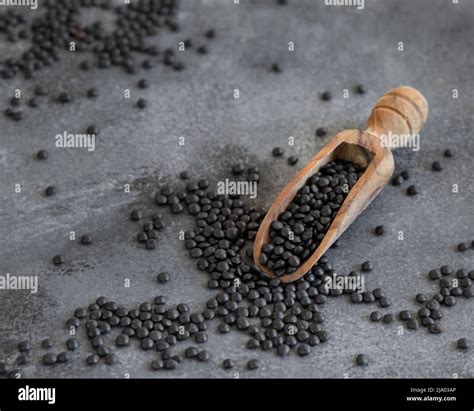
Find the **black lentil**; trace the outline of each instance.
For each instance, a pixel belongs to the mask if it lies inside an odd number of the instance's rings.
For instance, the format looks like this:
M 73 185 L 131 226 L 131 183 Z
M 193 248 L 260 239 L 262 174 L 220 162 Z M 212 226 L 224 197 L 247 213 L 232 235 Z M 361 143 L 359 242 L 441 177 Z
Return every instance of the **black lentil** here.
M 467 243 L 461 242 L 463 243 L 459 243 L 457 247 L 458 251 L 463 252 L 467 250 L 468 248 L 468 247 Z
M 470 348 L 470 341 L 465 338 L 459 338 L 457 342 L 457 346 L 459 349 L 466 350 Z
M 373 264 L 369 261 L 365 261 L 361 266 L 362 271 L 367 272 L 369 272 L 373 270 Z
M 305 186 L 300 189 L 293 201 L 287 208 L 271 225 L 270 243 L 263 245 L 260 263 L 269 267 L 278 276 L 294 272 L 316 249 L 319 244 L 343 201 L 346 194 L 340 184 L 347 184 L 352 187 L 361 173 L 355 166 L 348 162 L 337 160 L 327 164 L 315 175 L 308 179 Z
M 272 152 L 273 156 L 276 157 L 282 157 L 280 156 L 284 155 L 284 149 L 281 147 L 275 147 Z
M 358 354 L 356 357 L 356 364 L 360 366 L 365 366 L 369 365 L 369 357 L 365 354 Z
M 63 256 L 59 255 L 57 255 L 53 257 L 53 263 L 56 265 L 60 265 L 64 264 L 65 260 Z
M 330 101 L 332 99 L 332 95 L 329 91 L 325 91 L 321 93 L 320 97 L 322 101 Z
M 288 159 L 288 164 L 291 166 L 295 165 L 298 161 L 298 158 L 295 156 L 290 156 Z
M 148 105 L 148 104 L 147 100 L 146 100 L 142 98 L 140 98 L 137 102 L 136 104 L 138 108 L 143 109 L 147 107 Z
M 328 133 L 328 129 L 325 127 L 320 127 L 318 128 L 317 128 L 315 133 L 317 137 L 323 137 L 327 135 Z
M 370 315 L 370 319 L 371 321 L 376 322 L 380 321 L 382 318 L 382 313 L 378 311 L 373 311 Z
M 40 160 L 46 160 L 48 157 L 48 152 L 45 150 L 39 150 L 36 155 L 36 157 Z
M 389 313 L 383 316 L 382 322 L 386 324 L 392 323 L 393 321 L 393 315 Z
M 74 351 L 79 348 L 79 341 L 75 338 L 69 338 L 66 342 L 67 349 L 71 351 Z
M 202 350 L 204 351 L 200 351 L 197 355 L 197 359 L 201 362 L 205 362 L 209 361 L 210 356 L 208 352 L 209 351 Z
M 376 226 L 374 231 L 376 235 L 380 235 L 379 236 L 384 234 L 385 233 L 385 229 L 383 225 L 378 225 L 380 226 Z
M 86 245 L 90 245 L 92 243 L 92 239 L 91 236 L 86 234 L 86 235 L 81 236 L 81 244 Z
M 27 352 L 31 350 L 31 343 L 30 345 L 29 341 L 22 341 L 18 344 L 18 348 L 20 352 Z
M 413 185 L 412 185 L 407 188 L 407 194 L 410 196 L 414 196 L 418 194 L 418 192 L 415 186 Z
M 51 353 L 48 353 L 44 355 L 42 360 L 44 365 L 50 366 L 55 364 L 57 361 L 57 357 L 55 354 Z
M 247 362 L 247 369 L 250 370 L 255 370 L 259 368 L 260 368 L 260 364 L 259 360 L 255 359 L 252 359 Z
M 410 312 L 405 310 L 401 311 L 400 310 L 399 317 L 400 319 L 404 321 L 407 321 L 412 319 L 412 316 Z
M 57 191 L 56 187 L 52 186 L 48 186 L 45 190 L 45 195 L 49 197 L 54 195 L 58 192 Z
M 57 358 L 57 362 L 60 363 L 67 363 L 69 360 L 69 353 L 67 352 L 62 352 L 58 354 Z

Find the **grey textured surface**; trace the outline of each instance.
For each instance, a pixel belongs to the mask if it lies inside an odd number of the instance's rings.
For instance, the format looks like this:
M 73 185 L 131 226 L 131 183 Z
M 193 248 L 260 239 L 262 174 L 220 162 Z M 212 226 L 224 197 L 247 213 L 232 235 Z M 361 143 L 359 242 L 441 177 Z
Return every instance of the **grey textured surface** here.
M 161 66 L 146 75 L 154 86 L 143 92 L 134 87 L 139 76 L 131 77 L 118 70 L 84 73 L 76 70 L 78 59 L 68 58 L 37 79 L 55 90 L 68 89 L 77 95 L 93 84 L 102 91 L 97 106 L 82 98 L 65 107 L 45 103 L 17 124 L 0 117 L 0 166 L 1 214 L 0 273 L 39 275 L 40 293 L 33 295 L 25 291 L 0 291 L 0 357 L 11 363 L 16 357 L 16 343 L 26 337 L 34 343 L 33 361 L 21 371 L 23 377 L 143 377 L 234 377 L 220 367 L 224 357 L 235 358 L 240 377 L 454 377 L 474 377 L 474 351 L 460 352 L 453 344 L 460 337 L 474 338 L 473 301 L 461 300 L 456 307 L 446 310 L 442 335 L 429 335 L 424 329 L 399 335 L 397 325 L 385 326 L 366 320 L 374 306 L 350 304 L 345 296 L 331 300 L 324 308 L 331 339 L 303 359 L 293 355 L 282 360 L 272 352 L 252 352 L 245 347 L 247 338 L 238 332 L 218 336 L 213 322 L 207 347 L 211 354 L 210 363 L 184 362 L 176 371 L 154 373 L 147 368 L 154 354 L 131 348 L 119 350 L 120 365 L 90 367 L 83 365 L 87 347 L 82 335 L 82 349 L 67 366 L 47 368 L 39 364 L 41 338 L 52 336 L 60 345 L 68 334 L 63 325 L 74 309 L 102 295 L 132 305 L 164 293 L 172 303 L 185 301 L 198 310 L 212 293 L 206 287 L 207 275 L 197 270 L 178 239 L 178 231 L 190 227 L 190 218 L 167 215 L 166 239 L 152 252 L 139 248 L 135 240 L 137 227 L 127 216 L 135 204 L 151 213 L 155 208 L 151 196 L 160 183 L 174 180 L 180 171 L 188 168 L 194 176 L 206 175 L 216 180 L 225 177 L 230 164 L 242 158 L 260 166 L 262 179 L 256 204 L 268 206 L 288 180 L 340 129 L 363 128 L 372 104 L 386 91 L 403 83 L 419 88 L 429 100 L 430 110 L 419 153 L 403 150 L 396 153 L 397 170 L 408 168 L 421 194 L 413 198 L 405 196 L 404 188 L 387 187 L 342 237 L 342 246 L 327 253 L 337 270 L 347 273 L 369 258 L 376 267 L 365 279 L 370 289 L 382 285 L 395 304 L 386 312 L 398 312 L 401 308 L 415 309 L 415 292 L 434 292 L 434 285 L 427 280 L 427 271 L 447 263 L 454 268 L 474 269 L 474 251 L 455 252 L 456 243 L 473 239 L 473 137 L 473 2 L 460 0 L 459 4 L 439 0 L 367 1 L 362 12 L 350 7 L 323 7 L 323 1 L 290 1 L 284 8 L 269 0 L 233 5 L 231 1 L 183 1 L 179 20 L 195 35 L 215 26 L 219 37 L 210 44 L 210 54 L 202 59 L 192 51 L 183 56 L 188 69 L 178 74 Z M 64 131 L 79 132 L 94 122 L 101 128 L 95 152 L 54 148 L 54 136 Z M 271 157 L 272 146 L 286 145 L 288 136 L 296 136 L 296 146 L 286 149 L 301 158 L 295 168 Z M 17 86 L 30 93 L 34 83 L 17 80 L 0 84 L 4 102 Z M 86 247 L 68 239 L 70 230 L 93 235 L 94 244 Z M 341 93 L 359 83 L 368 86 L 367 94 L 343 99 Z M 355 367 L 354 356 L 361 352 L 370 354 L 374 362 L 367 368 Z M 164 269 L 173 272 L 168 285 L 157 285 L 154 275 Z M 150 100 L 150 109 L 138 112 L 132 104 L 141 94 Z M 263 367 L 255 372 L 244 371 L 247 359 L 259 357 Z M 59 252 L 67 258 L 63 269 L 53 268 L 50 259 Z M 314 139 L 314 129 L 326 125 L 331 133 L 326 139 Z M 317 94 L 328 88 L 336 97 L 329 103 L 320 102 Z M 44 163 L 33 158 L 40 148 L 50 149 L 50 158 Z M 60 190 L 54 198 L 45 198 L 41 192 L 51 183 Z M 382 238 L 374 237 L 372 229 L 383 222 L 389 232 Z M 442 159 L 444 170 L 436 175 L 429 167 L 434 159 Z M 280 74 L 269 73 L 267 66 L 277 60 L 284 71 Z M 456 156 L 449 160 L 441 158 L 444 148 L 452 147 Z M 175 34 L 159 40 L 175 46 L 180 36 Z M 121 98 L 124 88 L 132 88 L 132 102 Z M 240 89 L 240 100 L 231 98 L 234 88 Z M 186 136 L 186 146 L 178 146 L 178 136 Z M 295 42 L 295 52 L 287 52 L 288 41 Z M 122 185 L 131 183 L 132 191 L 124 194 Z M 404 41 L 405 52 L 396 51 L 398 42 Z M 451 97 L 454 88 L 459 89 L 459 100 Z M 20 194 L 13 192 L 17 182 L 23 187 Z M 460 193 L 452 194 L 452 184 L 458 184 Z M 131 288 L 123 287 L 126 278 L 131 279 Z M 404 241 L 397 240 L 398 231 L 404 232 Z M 177 346 L 179 353 L 187 343 Z

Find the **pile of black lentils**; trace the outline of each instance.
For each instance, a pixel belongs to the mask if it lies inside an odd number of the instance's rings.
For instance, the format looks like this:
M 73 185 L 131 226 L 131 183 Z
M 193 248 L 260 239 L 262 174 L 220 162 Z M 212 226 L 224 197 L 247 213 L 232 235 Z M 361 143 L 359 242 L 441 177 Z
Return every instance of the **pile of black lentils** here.
M 152 370 L 174 370 L 185 360 L 208 362 L 212 355 L 204 348 L 210 328 L 224 334 L 236 329 L 248 336 L 247 347 L 251 350 L 273 351 L 282 358 L 294 351 L 300 356 L 309 355 L 312 348 L 329 341 L 329 334 L 324 328 L 325 318 L 321 308 L 331 298 L 347 294 L 351 303 L 376 303 L 382 308 L 389 308 L 392 302 L 382 289 L 366 290 L 327 288 L 326 279 L 337 275 L 326 255 L 299 280 L 286 284 L 277 279 L 270 279 L 260 272 L 253 262 L 252 244 L 266 210 L 250 206 L 239 196 L 217 194 L 207 178 L 193 180 L 186 170 L 180 174 L 181 184 L 161 187 L 155 198 L 156 206 L 169 208 L 172 214 L 187 213 L 194 217 L 194 228 L 185 233 L 184 245 L 200 270 L 209 276 L 207 286 L 216 292 L 199 311 L 192 312 L 186 303 L 172 304 L 161 294 L 132 308 L 102 296 L 86 306 L 78 307 L 65 323 L 69 331 L 83 329 L 88 337 L 88 352 L 85 362 L 91 366 L 103 362 L 111 366 L 119 360 L 117 355 L 123 347 L 135 345 L 146 351 L 156 351 L 156 357 L 149 365 Z M 45 0 L 40 6 L 47 11 L 30 22 L 21 14 L 11 10 L 0 16 L 0 35 L 13 42 L 31 40 L 31 47 L 17 58 L 10 58 L 0 63 L 0 75 L 7 80 L 21 74 L 33 80 L 37 71 L 54 64 L 74 41 L 77 52 L 92 56 L 78 63 L 81 70 L 99 69 L 120 66 L 129 74 L 151 69 L 159 62 L 178 71 L 186 68 L 171 48 L 162 50 L 146 42 L 163 28 L 173 32 L 181 30 L 176 18 L 177 4 L 175 0 L 140 0 L 127 5 L 115 6 L 109 0 Z M 264 246 L 261 263 L 269 267 L 278 275 L 289 274 L 304 262 L 319 244 L 349 191 L 364 172 L 351 163 L 336 160 L 325 166 L 301 189 L 288 209 L 272 223 L 271 242 Z M 416 314 L 404 309 L 397 315 L 374 310 L 369 317 L 371 321 L 389 324 L 398 318 L 412 331 L 421 325 L 434 334 L 442 332 L 443 309 L 455 306 L 458 300 L 472 298 L 474 273 L 444 266 L 429 273 L 431 280 L 439 282 L 439 291 L 429 297 L 421 292 L 415 296 L 420 308 Z M 151 251 L 158 246 L 166 218 L 159 211 L 146 216 L 142 209 L 133 209 L 129 217 L 142 225 L 136 239 Z M 78 337 L 70 336 L 61 345 L 49 338 L 41 342 L 43 365 L 53 366 L 70 361 L 73 352 L 81 349 Z M 109 33 L 99 21 L 85 27 L 79 22 L 80 9 L 92 7 L 109 10 L 116 15 L 116 28 Z M 19 355 L 13 364 L 0 363 L 0 374 L 14 378 L 20 373 L 19 368 L 31 361 L 32 345 L 28 340 L 18 343 Z M 259 182 L 259 167 L 238 162 L 231 169 L 233 177 L 255 183 Z M 13 98 L 4 114 L 15 120 L 21 120 L 24 112 L 18 99 Z M 49 91 L 38 85 L 28 104 L 32 109 L 38 106 L 40 97 L 47 96 Z M 62 105 L 72 102 L 75 98 L 65 90 L 53 98 Z M 187 48 L 195 47 L 198 54 L 207 54 L 208 48 L 202 42 L 196 46 L 190 38 L 184 42 Z M 355 364 L 366 366 L 371 360 L 365 353 L 355 356 Z M 393 184 L 400 185 L 410 177 L 406 170 L 394 177 Z M 252 357 L 246 364 L 247 370 L 257 370 L 262 364 Z M 157 274 L 157 282 L 165 283 L 171 280 L 170 272 Z M 232 369 L 237 365 L 231 357 L 222 361 L 223 369 Z M 470 345 L 469 339 L 461 338 L 457 342 L 458 349 L 467 350 Z M 85 97 L 94 98 L 99 94 L 98 89 L 88 89 Z M 367 260 L 361 266 L 361 271 L 368 272 L 374 268 Z M 327 128 L 321 127 L 316 130 L 316 137 L 327 136 Z M 87 245 L 93 243 L 90 235 L 83 235 L 80 243 Z M 202 38 L 213 39 L 217 33 L 209 28 Z M 65 257 L 58 255 L 52 261 L 57 265 L 65 264 Z M 331 101 L 331 92 L 326 91 L 321 94 L 322 101 Z M 384 235 L 386 228 L 377 225 L 374 235 Z M 49 157 L 45 149 L 36 154 L 41 161 Z M 56 188 L 52 185 L 46 189 L 46 196 L 55 195 Z M 279 158 L 285 152 L 276 146 L 272 154 Z M 471 245 L 461 242 L 457 250 L 465 252 Z M 414 185 L 407 188 L 407 194 L 414 195 L 418 192 Z M 137 87 L 147 88 L 150 84 L 142 78 Z M 294 166 L 299 159 L 291 155 L 287 162 Z M 271 67 L 274 74 L 282 71 L 275 62 Z M 148 106 L 145 99 L 135 102 L 141 108 Z M 443 169 L 437 160 L 432 167 L 437 172 Z M 360 84 L 355 91 L 364 95 L 366 89 Z M 187 348 L 179 349 L 179 343 L 188 341 Z M 443 156 L 450 158 L 454 154 L 447 149 Z M 360 272 L 352 271 L 348 276 L 359 276 Z M 90 131 L 94 134 L 99 130 L 91 125 Z
M 354 164 L 341 160 L 335 160 L 322 167 L 320 171 L 308 179 L 304 186 L 300 189 L 286 211 L 280 214 L 279 218 L 271 223 L 270 237 L 271 241 L 263 246 L 260 262 L 263 266 L 267 266 L 278 277 L 295 272 L 306 259 L 311 256 L 320 244 L 348 193 L 363 173 Z

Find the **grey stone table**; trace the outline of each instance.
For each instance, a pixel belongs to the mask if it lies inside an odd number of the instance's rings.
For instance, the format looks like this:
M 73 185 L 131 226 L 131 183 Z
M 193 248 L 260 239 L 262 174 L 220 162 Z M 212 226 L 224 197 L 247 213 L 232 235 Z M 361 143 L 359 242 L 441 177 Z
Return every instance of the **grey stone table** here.
M 421 151 L 402 150 L 396 153 L 397 170 L 408 169 L 420 192 L 417 197 L 406 197 L 404 188 L 388 186 L 342 237 L 342 246 L 327 253 L 338 271 L 347 273 L 369 258 L 376 269 L 365 277 L 369 288 L 382 286 L 393 300 L 392 313 L 404 308 L 415 310 L 414 296 L 417 291 L 434 292 L 434 285 L 427 280 L 427 271 L 447 263 L 456 269 L 474 270 L 474 251 L 456 252 L 456 243 L 473 239 L 473 74 L 472 41 L 474 34 L 472 1 L 459 0 L 459 4 L 441 0 L 365 1 L 365 9 L 324 6 L 323 0 L 289 1 L 289 6 L 278 6 L 270 0 L 240 2 L 205 0 L 182 2 L 179 17 L 187 32 L 197 36 L 213 26 L 218 34 L 205 58 L 190 52 L 183 58 L 188 69 L 178 73 L 161 66 L 145 75 L 154 86 L 140 93 L 134 85 L 140 76 L 130 77 L 118 69 L 85 73 L 77 70 L 78 59 L 68 58 L 40 75 L 37 81 L 56 91 L 67 89 L 77 94 L 94 85 L 102 92 L 95 105 L 83 98 L 64 107 L 46 103 L 17 124 L 0 116 L 0 169 L 1 209 L 0 272 L 39 276 L 39 293 L 0 290 L 0 358 L 10 363 L 17 358 L 16 343 L 28 337 L 34 346 L 32 362 L 20 369 L 23 377 L 230 377 L 234 375 L 221 369 L 222 358 L 235 358 L 240 377 L 474 377 L 474 351 L 460 352 L 453 343 L 460 337 L 474 338 L 473 301 L 461 300 L 456 307 L 445 311 L 442 335 L 430 335 L 424 329 L 399 335 L 397 327 L 371 323 L 366 319 L 374 307 L 350 304 L 345 296 L 330 301 L 324 308 L 331 339 L 303 359 L 295 355 L 283 359 L 270 352 L 251 352 L 245 346 L 247 338 L 238 331 L 218 336 L 213 322 L 207 347 L 211 354 L 210 363 L 185 362 L 174 372 L 151 372 L 148 365 L 154 354 L 130 348 L 119 351 L 120 363 L 112 367 L 102 365 L 92 368 L 84 364 L 86 341 L 81 333 L 82 349 L 67 366 L 50 368 L 40 365 L 40 340 L 52 336 L 59 344 L 68 336 L 63 323 L 76 307 L 92 302 L 99 294 L 132 305 L 164 293 L 171 302 L 188 302 L 194 310 L 200 308 L 212 292 L 206 288 L 207 275 L 197 270 L 178 239 L 178 231 L 191 227 L 191 218 L 166 216 L 165 239 L 153 253 L 138 247 L 135 238 L 137 228 L 128 215 L 134 205 L 153 212 L 152 194 L 161 183 L 174 181 L 181 170 L 221 180 L 235 161 L 241 159 L 259 165 L 262 179 L 255 205 L 268 206 L 282 187 L 338 130 L 364 127 L 373 102 L 388 89 L 404 84 L 419 88 L 430 102 L 430 116 L 421 136 Z M 101 128 L 95 152 L 54 148 L 54 136 L 65 131 L 78 133 L 94 122 Z M 271 148 L 286 145 L 289 136 L 295 136 L 295 146 L 286 149 L 300 158 L 295 168 L 271 157 Z M 0 84 L 4 103 L 17 86 L 30 93 L 34 83 L 18 79 Z M 150 101 L 150 108 L 141 112 L 121 96 L 125 88 L 132 88 L 132 100 L 142 94 Z M 94 244 L 86 247 L 68 239 L 70 231 L 92 234 Z M 367 368 L 354 366 L 354 356 L 361 352 L 369 354 L 374 362 Z M 172 280 L 166 285 L 156 284 L 155 275 L 162 270 L 172 271 Z M 259 357 L 263 367 L 255 372 L 244 371 L 247 359 Z M 51 157 L 44 163 L 33 159 L 37 149 L 48 148 Z M 61 270 L 52 266 L 51 257 L 63 253 L 67 262 Z M 44 198 L 43 189 L 52 183 L 59 188 L 55 198 Z M 180 35 L 166 35 L 158 43 L 176 46 Z M 329 89 L 335 97 L 328 104 L 319 100 L 319 92 Z M 315 138 L 314 131 L 317 126 L 329 127 L 328 138 Z M 385 224 L 388 232 L 382 239 L 372 234 L 377 224 Z M 441 160 L 444 168 L 440 174 L 430 171 L 433 160 Z M 359 82 L 368 88 L 363 97 L 351 92 Z M 0 55 L 19 52 L 2 41 Z M 278 61 L 283 71 L 279 74 L 271 73 L 267 66 Z M 452 159 L 443 159 L 442 152 L 449 147 L 456 153 Z M 233 89 L 240 89 L 240 100 L 233 99 Z M 288 42 L 295 42 L 295 51 L 288 52 Z M 124 193 L 124 184 L 131 184 L 131 193 Z M 351 91 L 348 99 L 342 97 L 344 88 Z M 178 144 L 180 135 L 186 138 L 184 147 Z M 15 193 L 15 184 L 21 184 L 21 193 Z M 131 281 L 130 289 L 124 287 L 125 278 Z M 453 88 L 459 91 L 458 99 L 453 99 Z M 402 41 L 404 51 L 396 49 Z M 405 240 L 397 239 L 401 230 Z

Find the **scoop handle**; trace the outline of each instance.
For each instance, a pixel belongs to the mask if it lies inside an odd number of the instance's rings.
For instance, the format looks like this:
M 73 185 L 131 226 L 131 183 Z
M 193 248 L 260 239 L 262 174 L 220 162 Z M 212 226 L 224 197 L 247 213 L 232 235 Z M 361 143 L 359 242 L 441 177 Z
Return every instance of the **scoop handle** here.
M 369 117 L 367 131 L 377 135 L 382 138 L 390 134 L 403 135 L 416 135 L 420 131 L 426 120 L 428 115 L 428 104 L 426 99 L 417 89 L 407 86 L 402 86 L 389 91 L 380 98 L 376 102 Z

